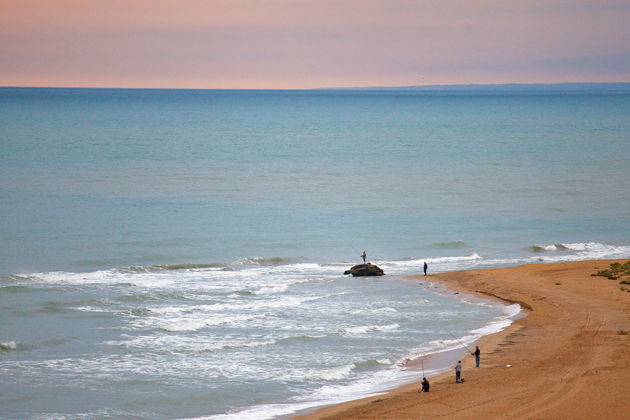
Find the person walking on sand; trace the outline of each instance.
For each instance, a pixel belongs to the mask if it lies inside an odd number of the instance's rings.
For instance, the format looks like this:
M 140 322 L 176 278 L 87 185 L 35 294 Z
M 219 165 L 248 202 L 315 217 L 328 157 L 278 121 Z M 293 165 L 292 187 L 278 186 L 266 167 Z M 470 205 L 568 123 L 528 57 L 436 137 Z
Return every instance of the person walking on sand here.
M 476 346 L 476 350 L 474 352 L 470 353 L 475 356 L 475 361 L 477 369 L 478 368 L 480 364 L 480 351 L 479 346 Z
M 461 378 L 462 367 L 461 360 L 456 363 L 455 367 L 456 383 L 463 383 L 463 381 Z
M 423 377 L 423 381 L 421 383 L 422 388 L 421 391 L 424 392 L 429 392 L 430 388 L 430 384 L 426 377 Z
M 366 263 L 366 253 L 364 250 L 363 253 L 361 255 L 362 258 L 364 263 Z
M 427 272 L 428 266 L 426 262 L 425 261 L 423 266 L 424 272 L 425 277 L 427 274 Z

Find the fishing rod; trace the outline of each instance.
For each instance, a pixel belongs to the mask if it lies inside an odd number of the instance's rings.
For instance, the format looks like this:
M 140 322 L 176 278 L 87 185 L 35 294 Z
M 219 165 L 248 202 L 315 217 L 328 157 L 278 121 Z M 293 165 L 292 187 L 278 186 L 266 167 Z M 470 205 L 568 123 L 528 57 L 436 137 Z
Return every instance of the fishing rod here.
M 361 257 L 363 257 L 366 251 L 360 252 L 353 246 L 348 242 L 346 240 L 346 243 L 355 253 Z
M 452 337 L 464 347 L 468 352 L 472 354 L 472 353 L 468 347 L 458 339 L 449 331 L 447 329 L 447 331 L 451 337 Z
M 347 245 L 355 252 L 357 253 L 355 254 L 361 255 L 361 253 L 354 247 L 348 242 L 346 242 Z
M 423 382 L 426 378 L 425 375 L 424 366 L 424 362 L 423 357 L 424 359 L 424 355 L 422 352 L 420 357 L 422 369 L 422 374 Z M 418 393 L 422 392 L 422 386 L 421 384 L 421 388 L 418 389 Z

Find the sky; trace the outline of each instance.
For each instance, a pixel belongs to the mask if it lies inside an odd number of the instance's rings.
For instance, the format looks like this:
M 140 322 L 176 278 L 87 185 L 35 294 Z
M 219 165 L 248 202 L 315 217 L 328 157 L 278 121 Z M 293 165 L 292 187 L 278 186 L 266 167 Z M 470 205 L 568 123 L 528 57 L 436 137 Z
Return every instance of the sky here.
M 630 0 L 174 0 L 0 0 L 0 86 L 252 89 L 293 89 L 327 87 L 387 86 L 488 83 L 630 82 Z

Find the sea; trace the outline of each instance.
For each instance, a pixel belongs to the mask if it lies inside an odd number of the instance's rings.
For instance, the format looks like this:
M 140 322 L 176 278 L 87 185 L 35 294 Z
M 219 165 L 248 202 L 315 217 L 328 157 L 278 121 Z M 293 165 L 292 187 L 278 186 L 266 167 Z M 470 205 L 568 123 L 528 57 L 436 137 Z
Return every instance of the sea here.
M 0 419 L 284 419 L 298 412 L 369 395 L 449 369 L 454 359 L 425 366 L 424 360 L 461 357 L 481 336 L 504 329 L 521 313 L 519 305 L 504 305 L 448 290 L 433 282 L 430 274 L 447 271 L 606 258 L 630 258 L 630 92 L 621 90 L 484 91 L 342 90 L 269 91 L 0 88 Z M 342 273 L 361 261 L 361 252 L 386 272 L 382 277 L 351 277 Z M 406 276 L 421 273 L 426 261 L 429 276 L 414 280 Z

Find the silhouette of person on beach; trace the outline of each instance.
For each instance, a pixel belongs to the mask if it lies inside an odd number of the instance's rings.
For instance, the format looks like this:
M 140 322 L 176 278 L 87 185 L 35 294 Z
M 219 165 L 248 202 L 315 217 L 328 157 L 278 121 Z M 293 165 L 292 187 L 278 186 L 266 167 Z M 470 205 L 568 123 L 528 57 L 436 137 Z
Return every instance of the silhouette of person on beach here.
M 429 392 L 430 388 L 430 384 L 426 377 L 423 377 L 423 381 L 421 383 L 422 388 L 422 392 Z
M 461 378 L 462 367 L 461 360 L 456 363 L 455 367 L 456 383 L 461 383 L 465 382 Z
M 361 255 L 362 258 L 364 263 L 366 262 L 366 253 L 364 250 L 363 253 Z
M 425 277 L 427 274 L 427 272 L 428 266 L 426 262 L 425 261 L 423 266 L 424 272 Z
M 470 353 L 475 356 L 476 367 L 478 368 L 480 364 L 480 351 L 479 346 L 476 346 L 476 350 L 474 352 Z

